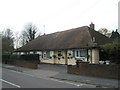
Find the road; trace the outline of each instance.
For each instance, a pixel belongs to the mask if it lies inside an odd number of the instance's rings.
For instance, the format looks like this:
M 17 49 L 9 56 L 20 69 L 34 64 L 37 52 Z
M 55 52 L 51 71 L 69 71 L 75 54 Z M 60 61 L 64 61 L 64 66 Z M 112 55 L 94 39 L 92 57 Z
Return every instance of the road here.
M 3 88 L 111 88 L 109 87 L 113 88 L 118 87 L 118 80 L 109 79 L 95 78 L 96 77 L 81 76 L 69 74 L 66 73 L 66 67 L 64 66 L 53 65 L 45 64 L 41 64 L 39 68 L 37 69 L 32 69 L 20 67 L 8 65 L 3 65 L 3 68 L 0 67 L 1 70 L 2 68 L 3 73 L 0 73 L 1 75 L 0 76 L 4 76 L 2 77 L 4 78 L 0 79 L 0 83 L 2 80 Z
M 44 78 L 39 78 L 25 74 L 25 73 L 18 72 L 3 68 L 2 73 L 2 79 L 0 79 L 2 82 L 2 88 L 80 88 L 80 85 L 74 84 L 75 83 L 65 82 L 61 81 L 52 79 Z

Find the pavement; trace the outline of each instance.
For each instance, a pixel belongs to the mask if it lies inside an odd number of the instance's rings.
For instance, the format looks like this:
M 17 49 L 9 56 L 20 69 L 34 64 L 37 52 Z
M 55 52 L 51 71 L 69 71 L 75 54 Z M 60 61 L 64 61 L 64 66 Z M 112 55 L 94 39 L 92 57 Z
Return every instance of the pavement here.
M 39 78 L 49 78 L 59 80 L 73 82 L 77 83 L 81 83 L 86 84 L 93 85 L 99 88 L 118 88 L 119 84 L 119 81 L 115 79 L 101 78 L 97 77 L 85 76 L 81 75 L 69 74 L 67 72 L 67 66 L 65 65 L 61 65 L 45 64 L 40 64 L 38 65 L 38 69 L 25 68 L 23 67 L 16 66 L 4 64 L 2 64 L 2 67 L 5 68 L 12 70 L 19 71 L 17 72 L 22 72 L 33 76 Z

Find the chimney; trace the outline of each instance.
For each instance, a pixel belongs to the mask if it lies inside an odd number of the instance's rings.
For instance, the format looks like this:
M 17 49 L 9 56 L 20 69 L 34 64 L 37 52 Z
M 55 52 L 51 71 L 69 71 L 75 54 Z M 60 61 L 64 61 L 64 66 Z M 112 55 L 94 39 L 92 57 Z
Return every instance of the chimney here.
M 93 23 L 94 22 L 91 22 L 90 27 L 90 28 L 94 30 L 95 26 Z

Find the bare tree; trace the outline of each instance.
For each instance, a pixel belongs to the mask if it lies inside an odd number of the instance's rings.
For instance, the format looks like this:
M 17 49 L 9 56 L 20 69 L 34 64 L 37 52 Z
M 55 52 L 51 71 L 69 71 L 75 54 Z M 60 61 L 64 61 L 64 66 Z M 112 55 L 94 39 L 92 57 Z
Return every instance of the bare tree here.
M 19 41 L 20 43 L 20 38 L 21 38 L 18 32 L 16 32 L 14 36 L 15 38 L 14 42 L 15 46 L 15 50 L 16 49 L 20 47 Z
M 22 45 L 24 45 L 29 42 L 36 38 L 38 35 L 37 36 L 38 28 L 36 26 L 31 23 L 27 23 L 29 24 L 25 25 L 24 30 L 22 32 L 21 39 L 22 43 L 21 41 Z
M 113 34 L 107 30 L 109 29 L 104 28 L 101 28 L 97 31 L 100 33 L 108 37 L 109 37 Z
M 8 27 L 6 30 L 2 32 L 2 52 L 6 54 L 7 53 L 11 53 L 14 49 L 14 39 L 12 29 L 11 31 Z

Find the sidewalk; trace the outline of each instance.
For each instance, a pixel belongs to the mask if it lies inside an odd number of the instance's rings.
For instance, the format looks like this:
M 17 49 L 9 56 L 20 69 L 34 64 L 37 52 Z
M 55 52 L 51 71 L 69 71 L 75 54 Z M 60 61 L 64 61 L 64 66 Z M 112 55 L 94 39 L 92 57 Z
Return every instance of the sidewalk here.
M 114 88 L 118 88 L 118 80 L 112 79 L 101 78 L 95 77 L 85 76 L 72 74 L 68 74 L 66 71 L 67 70 L 67 66 L 63 65 L 56 65 L 44 64 L 40 64 L 38 67 L 38 69 L 33 69 L 21 67 L 16 66 L 8 65 L 3 64 L 2 67 L 17 71 L 32 75 L 33 76 L 37 77 L 40 78 L 38 77 L 49 78 L 56 79 L 64 81 L 70 81 L 78 83 L 90 84 L 91 85 L 96 85 L 96 87 L 103 87 Z

